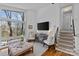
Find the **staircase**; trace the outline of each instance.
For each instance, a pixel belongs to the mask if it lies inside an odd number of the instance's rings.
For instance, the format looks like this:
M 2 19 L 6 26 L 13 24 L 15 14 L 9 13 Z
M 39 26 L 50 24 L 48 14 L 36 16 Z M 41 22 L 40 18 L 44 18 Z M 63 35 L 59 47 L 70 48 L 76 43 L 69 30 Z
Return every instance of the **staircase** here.
M 66 53 L 73 55 L 75 55 L 74 50 L 75 46 L 75 42 L 74 35 L 72 31 L 60 31 L 57 38 L 56 50 Z

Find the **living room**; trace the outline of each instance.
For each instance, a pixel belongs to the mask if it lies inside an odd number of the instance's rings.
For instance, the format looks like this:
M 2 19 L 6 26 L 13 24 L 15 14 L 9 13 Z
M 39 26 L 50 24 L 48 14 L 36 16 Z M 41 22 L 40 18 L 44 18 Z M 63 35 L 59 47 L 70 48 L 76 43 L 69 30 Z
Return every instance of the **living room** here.
M 9 42 L 6 42 L 3 43 L 1 40 L 1 44 L 4 45 L 4 44 L 5 43 L 6 47 L 5 46 L 0 49 L 2 50 L 4 49 L 5 50 L 5 48 L 7 48 L 7 46 L 11 45 L 12 43 L 15 44 L 15 42 L 19 41 L 20 38 L 24 38 L 24 42 L 28 41 L 28 40 L 32 38 L 33 40 L 34 39 L 35 39 L 35 37 L 33 38 L 31 37 L 31 38 L 29 37 L 30 35 L 30 31 L 32 35 L 33 34 L 37 34 L 35 33 L 40 32 L 40 31 L 37 31 L 37 23 L 39 23 L 37 20 L 40 20 L 42 19 L 38 17 L 37 14 L 40 16 L 40 14 L 38 13 L 41 13 L 37 11 L 40 10 L 38 9 L 48 6 L 48 7 L 53 4 L 46 3 L 48 4 L 8 4 L 4 3 L 6 4 L 0 4 L 1 10 L 1 20 L 3 20 L 5 21 L 1 21 L 1 25 L 2 26 L 4 24 L 6 24 L 6 26 L 4 25 L 5 27 L 3 28 L 1 27 L 1 31 L 2 30 L 6 31 L 7 32 L 9 30 L 10 26 L 9 22 L 13 22 L 14 25 L 13 25 L 15 28 L 12 28 L 12 33 L 11 35 L 11 30 L 10 28 L 10 33 L 5 33 L 7 34 L 4 33 L 2 39 L 5 38 L 6 38 L 6 34 L 9 35 L 7 37 L 7 39 L 4 39 Z M 19 32 L 21 30 L 18 31 L 18 27 L 16 31 L 16 27 L 14 26 L 18 26 L 19 27 L 19 29 L 21 28 L 19 26 L 22 26 L 18 24 L 20 24 L 21 23 L 24 28 L 23 30 L 27 30 L 23 32 L 25 33 L 21 33 L 21 35 L 15 32 L 17 31 Z M 26 18 L 27 20 L 22 21 L 22 19 L 20 19 L 22 22 L 19 22 L 19 20 L 18 16 L 19 18 L 20 16 L 18 13 L 18 12 L 15 11 L 19 11 L 20 14 L 20 12 L 24 12 L 24 14 L 22 14 L 22 18 L 23 16 L 25 20 Z M 7 49 L 6 50 L 7 51 L 6 54 L 4 54 L 6 52 L 3 51 L 1 52 L 1 56 L 2 55 L 7 55 L 12 53 L 8 53 L 10 51 L 8 49 L 10 48 Z M 7 19 L 10 17 L 14 19 L 16 19 L 16 16 L 18 20 L 17 19 L 18 23 L 17 25 L 15 24 L 16 20 L 12 21 L 13 20 Z M 48 23 L 52 21 L 51 17 L 47 17 L 48 19 L 45 19 L 47 20 L 43 22 L 46 22 L 48 21 Z M 50 31 L 46 30 L 47 31 L 41 31 L 46 33 L 47 32 L 48 33 L 49 32 L 50 34 Z M 40 55 L 40 53 L 41 52 L 37 51 L 38 54 L 35 55 Z M 10 16 L 10 14 L 10 13 L 14 13 L 16 14 L 11 14 L 12 15 L 14 16 Z M 25 7 L 27 6 L 27 8 L 26 9 L 22 9 Z M 45 48 L 44 49 L 44 50 L 48 48 L 47 47 Z M 51 25 L 48 26 L 53 27 Z M 31 6 L 34 5 L 34 7 Z M 6 18 L 7 15 L 8 18 Z M 11 37 L 9 37 L 10 34 Z M 40 48 L 41 50 L 43 49 L 41 48 Z M 0 32 L 3 33 L 2 31 Z M 16 36 L 19 35 L 21 36 Z M 18 40 L 13 40 L 16 39 Z M 5 14 L 5 18 L 4 16 Z M 38 19 L 36 20 L 34 19 Z M 50 20 L 48 20 L 49 18 Z M 8 21 L 8 25 L 7 23 Z M 10 25 L 12 26 L 12 24 Z M 9 29 L 8 27 L 9 25 Z M 23 41 L 22 39 L 21 41 Z M 16 45 L 18 45 L 17 43 Z M 21 7 L 22 6 L 24 7 Z M 29 6 L 31 7 L 28 7 Z M 18 7 L 20 8 L 17 8 Z M 1 35 L 2 37 L 2 34 Z
M 2 4 L 0 4 L 0 54 L 1 56 L 19 56 L 20 54 L 21 56 L 42 56 L 42 55 L 46 56 L 47 55 L 47 56 L 50 56 L 51 55 L 51 56 L 56 56 L 56 55 L 59 55 L 60 56 L 62 55 L 65 56 L 66 55 L 70 56 L 70 55 L 79 55 L 79 51 L 78 50 L 79 50 L 78 46 L 79 47 L 79 43 L 78 43 L 79 42 L 78 39 L 79 37 L 78 37 L 78 32 L 79 32 L 78 28 L 79 29 L 78 27 L 78 21 L 79 21 L 78 19 L 79 19 L 79 17 L 78 15 L 79 13 L 78 10 L 79 10 L 78 6 L 79 7 L 79 4 L 74 4 L 74 3 L 62 3 L 62 4 L 61 3 L 29 3 L 29 4 L 28 3 L 2 3 Z M 61 45 L 58 45 L 58 47 L 60 46 L 61 48 L 56 48 L 58 43 L 59 44 L 60 43 L 60 41 L 57 40 L 57 39 L 61 39 L 59 37 L 57 37 L 59 35 L 62 36 L 62 35 L 66 35 L 66 39 L 70 39 L 70 41 L 67 40 L 67 42 L 61 40 L 61 42 L 62 44 Z M 70 24 L 68 20 L 66 22 L 65 19 L 72 19 L 72 20 L 70 20 Z M 67 18 L 66 17 L 67 15 L 70 16 L 70 17 L 67 17 Z M 62 27 L 64 31 L 61 31 Z M 66 45 L 63 45 L 63 42 L 65 42 L 64 44 Z M 61 47 L 61 45 L 63 45 L 64 47 Z M 67 38 L 67 36 L 71 36 Z M 66 50 L 66 48 L 70 50 Z M 72 20 L 75 20 L 72 22 Z M 67 14 L 68 12 L 69 14 Z M 65 17 L 63 15 L 65 15 Z M 67 45 L 68 43 L 69 45 Z M 62 50 L 61 48 L 63 48 Z M 76 52 L 74 53 L 74 51 Z M 63 21 L 64 18 L 64 21 Z M 72 39 L 69 38 L 72 38 Z M 72 13 L 70 14 L 70 13 Z M 68 25 L 66 26 L 66 25 Z M 63 34 L 63 33 L 65 33 Z M 74 42 L 76 42 L 74 43 Z M 71 46 L 71 45 L 73 45 Z M 72 49 L 72 48 L 74 48 Z M 28 52 L 28 51 L 30 51 Z M 72 15 L 71 14 L 72 14 Z M 71 17 L 71 18 L 70 17 Z M 76 20 L 75 19 L 76 19 Z M 71 31 L 72 31 L 72 32 Z M 67 33 L 67 34 L 66 33 Z M 73 39 L 73 40 L 72 39 Z M 74 47 L 75 46 L 75 47 Z M 71 50 L 72 50 L 72 51 Z M 52 53 L 51 53 L 52 52 Z

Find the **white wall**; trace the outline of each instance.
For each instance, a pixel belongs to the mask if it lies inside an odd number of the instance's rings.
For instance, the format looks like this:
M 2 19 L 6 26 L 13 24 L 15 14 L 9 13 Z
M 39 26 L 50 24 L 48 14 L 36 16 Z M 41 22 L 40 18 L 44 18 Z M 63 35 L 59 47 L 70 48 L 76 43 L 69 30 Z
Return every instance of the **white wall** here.
M 26 36 L 25 34 L 26 40 L 28 40 L 30 31 L 33 31 L 35 34 L 36 30 L 36 26 L 37 18 L 36 20 L 37 15 L 37 11 L 35 10 L 26 10 L 25 12 L 25 16 L 26 22 L 25 20 L 26 24 L 25 22 L 26 31 L 25 29 Z M 30 25 L 34 26 L 32 27 L 34 28 L 30 30 L 28 27 Z
M 73 11 L 75 12 L 73 13 L 75 24 L 75 28 L 76 34 L 78 34 L 79 36 L 79 4 L 74 4 L 73 8 L 75 9 Z
M 29 32 L 32 31 L 36 33 L 38 32 L 37 27 L 37 23 L 48 21 L 49 21 L 49 31 L 52 30 L 53 34 L 55 31 L 57 26 L 59 26 L 60 12 L 59 4 L 56 4 L 52 5 L 52 4 L 48 6 L 40 9 L 36 11 L 37 10 L 26 10 L 25 15 L 25 19 L 28 20 L 24 22 L 26 22 L 26 35 L 25 36 L 27 41 L 29 37 Z M 28 29 L 29 24 L 30 25 L 33 25 L 33 29 L 31 30 Z M 47 33 L 48 33 L 48 31 L 41 31 Z
M 37 18 L 37 23 L 42 22 L 49 21 L 49 30 L 52 30 L 54 33 L 55 27 L 59 26 L 60 13 L 60 11 L 59 4 L 50 4 L 50 5 L 46 7 L 39 10 Z
M 52 4 L 48 6 L 40 9 L 36 11 L 37 10 L 26 10 L 25 15 L 25 19 L 28 20 L 24 22 L 26 22 L 26 27 L 25 25 L 26 29 L 26 35 L 25 36 L 27 41 L 29 37 L 29 32 L 32 31 L 36 33 L 40 31 L 37 30 L 37 23 L 48 21 L 49 21 L 49 31 L 52 30 L 53 34 L 55 31 L 57 26 L 59 26 L 60 12 L 59 4 L 53 4 L 52 6 Z M 33 25 L 33 29 L 31 30 L 28 29 L 29 24 L 30 25 Z M 48 33 L 48 31 L 41 31 L 47 33 Z
M 73 7 L 73 14 L 75 25 L 75 34 L 76 32 L 75 41 L 75 46 L 76 48 L 75 49 L 78 53 L 79 51 L 79 4 L 74 4 Z

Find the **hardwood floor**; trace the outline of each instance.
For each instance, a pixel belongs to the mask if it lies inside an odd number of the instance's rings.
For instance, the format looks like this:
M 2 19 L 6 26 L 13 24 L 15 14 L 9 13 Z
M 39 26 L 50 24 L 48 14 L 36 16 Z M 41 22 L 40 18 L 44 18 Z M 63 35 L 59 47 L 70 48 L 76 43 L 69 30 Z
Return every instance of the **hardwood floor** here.
M 53 46 L 51 47 L 47 50 L 47 51 L 42 54 L 42 56 L 73 56 L 69 54 L 68 54 L 58 51 L 55 50 Z M 32 53 L 32 51 L 28 51 L 28 52 L 23 55 L 25 56 L 33 56 Z
M 69 54 L 68 54 L 55 50 L 54 46 L 51 46 L 48 50 L 44 52 L 41 56 L 73 56 Z M 25 53 L 21 56 L 34 56 L 32 52 L 33 51 L 29 51 Z
M 45 53 L 41 55 L 43 56 L 73 56 L 69 54 L 68 54 L 58 51 L 57 51 L 52 47 L 54 46 L 50 47 L 46 52 L 43 52 Z

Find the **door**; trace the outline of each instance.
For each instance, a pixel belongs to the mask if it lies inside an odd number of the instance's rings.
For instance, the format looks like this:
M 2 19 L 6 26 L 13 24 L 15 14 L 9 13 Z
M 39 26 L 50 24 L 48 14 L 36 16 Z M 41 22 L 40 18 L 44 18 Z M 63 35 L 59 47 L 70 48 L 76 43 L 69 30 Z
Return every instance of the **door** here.
M 71 25 L 72 21 L 72 12 L 70 11 L 71 12 L 67 12 L 63 14 L 63 29 L 66 30 L 72 30 L 72 23 Z
M 62 20 L 63 18 L 62 23 L 62 30 L 64 30 L 71 31 L 72 29 L 72 10 L 68 10 L 70 11 L 63 11 L 63 15 L 62 15 L 63 17 Z

